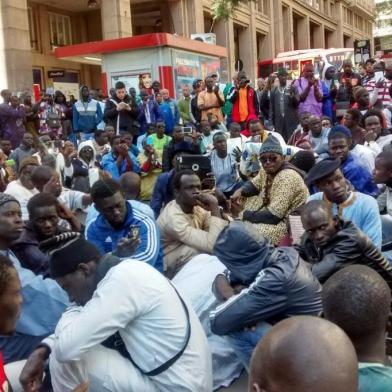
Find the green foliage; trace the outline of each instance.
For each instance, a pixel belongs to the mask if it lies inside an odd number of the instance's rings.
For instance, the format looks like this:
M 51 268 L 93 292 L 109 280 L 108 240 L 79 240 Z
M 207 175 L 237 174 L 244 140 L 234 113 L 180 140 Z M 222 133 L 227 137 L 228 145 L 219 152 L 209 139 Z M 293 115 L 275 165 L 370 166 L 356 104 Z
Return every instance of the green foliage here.
M 388 0 L 381 3 L 376 4 L 376 15 L 385 14 L 389 15 L 392 14 L 392 0 Z
M 234 13 L 236 5 L 237 6 L 241 3 L 248 3 L 251 1 L 256 1 L 254 0 L 213 0 L 212 9 L 213 19 L 216 20 L 225 20 L 229 19 Z

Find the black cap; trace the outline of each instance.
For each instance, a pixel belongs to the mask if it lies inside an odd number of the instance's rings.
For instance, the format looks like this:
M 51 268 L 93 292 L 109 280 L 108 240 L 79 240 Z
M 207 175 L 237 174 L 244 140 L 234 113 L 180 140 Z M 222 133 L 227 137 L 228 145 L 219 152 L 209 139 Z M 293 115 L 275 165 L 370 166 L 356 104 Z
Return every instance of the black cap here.
M 321 161 L 316 164 L 309 172 L 306 179 L 309 186 L 320 180 L 330 175 L 336 171 L 340 166 L 342 162 L 338 159 L 328 158 Z
M 100 258 L 100 252 L 95 246 L 78 233 L 71 232 L 67 232 L 40 243 L 40 249 L 50 254 L 50 262 L 49 260 L 51 276 L 54 278 L 62 277 L 68 274 L 75 272 L 78 268 L 79 264 L 89 262 Z

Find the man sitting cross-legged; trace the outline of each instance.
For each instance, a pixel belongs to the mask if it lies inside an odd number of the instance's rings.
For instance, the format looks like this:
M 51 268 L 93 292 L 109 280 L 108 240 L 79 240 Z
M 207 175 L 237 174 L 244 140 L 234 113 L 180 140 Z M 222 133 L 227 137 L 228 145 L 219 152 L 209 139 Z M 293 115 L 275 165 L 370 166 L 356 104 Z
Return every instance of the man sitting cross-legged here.
M 27 205 L 30 218 L 20 236 L 12 245 L 12 249 L 24 268 L 28 268 L 36 274 L 40 274 L 46 277 L 49 276 L 49 256 L 42 252 L 39 248 L 39 243 L 68 230 L 60 225 L 60 220 L 63 219 L 68 222 L 73 231 L 81 231 L 81 225 L 71 211 L 65 205 L 61 204 L 54 195 L 47 193 L 39 193 L 30 199 Z
M 133 230 L 136 230 L 140 239 L 140 244 L 133 257 L 138 260 L 147 262 L 161 271 L 162 267 L 162 254 L 160 244 L 160 237 L 159 230 L 155 221 L 141 210 L 136 210 L 125 198 L 118 183 L 111 179 L 106 179 L 95 182 L 91 190 L 91 196 L 99 215 L 91 219 L 85 231 L 86 237 L 91 242 L 100 250 L 101 254 L 112 252 L 119 257 L 127 257 L 130 255 L 128 247 L 130 237 L 133 237 Z
M 270 325 L 285 318 L 295 315 L 317 315 L 321 309 L 321 286 L 306 264 L 299 256 L 295 249 L 286 247 L 275 248 L 249 224 L 238 221 L 234 221 L 222 231 L 215 244 L 214 253 L 227 268 L 227 272 L 216 277 L 213 287 L 214 293 L 218 299 L 225 302 L 216 308 L 210 315 L 211 329 L 213 333 L 220 335 L 228 335 L 230 343 L 236 350 L 237 355 L 245 367 L 249 368 L 249 363 L 252 352 L 261 337 L 270 329 Z
M 381 223 L 378 206 L 376 200 L 372 197 L 356 191 L 353 191 L 349 185 L 340 168 L 340 161 L 335 159 L 325 159 L 314 166 L 309 172 L 307 178 L 308 185 L 315 185 L 320 192 L 310 196 L 309 200 L 324 200 L 332 212 L 344 220 L 351 221 L 370 238 L 377 247 L 381 248 L 382 237 L 381 232 Z
M 306 232 L 301 241 L 301 245 L 297 248 L 300 254 L 304 259 L 312 264 L 312 272 L 318 278 L 321 283 L 325 282 L 332 274 L 344 267 L 351 264 L 363 264 L 371 267 L 381 274 L 386 281 L 392 286 L 392 268 L 384 257 L 368 237 L 351 222 L 342 220 L 334 216 L 324 201 L 311 201 L 301 208 L 301 217 L 302 223 Z
M 36 371 L 48 357 L 50 352 L 50 369 L 54 392 L 69 392 L 83 381 L 89 381 L 89 391 L 100 392 L 112 391 L 163 392 L 181 391 L 188 392 L 212 392 L 211 356 L 203 329 L 193 309 L 183 300 L 169 281 L 147 263 L 132 259 L 122 261 L 113 255 L 101 257 L 98 249 L 79 235 L 62 242 L 61 235 L 53 238 L 52 244 L 62 245 L 52 253 L 50 261 L 51 274 L 78 306 L 71 307 L 62 317 L 51 339 L 46 339 L 43 344 L 30 358 L 22 375 L 24 387 L 34 382 L 39 386 L 42 374 Z M 45 244 L 49 250 L 51 243 Z
M 206 253 L 211 254 L 216 239 L 223 228 L 227 225 L 227 221 L 222 218 L 222 214 L 217 200 L 213 195 L 201 191 L 201 182 L 198 176 L 191 170 L 185 170 L 176 173 L 172 181 L 175 199 L 167 204 L 159 216 L 158 221 L 161 232 L 164 253 L 165 271 L 169 277 L 173 277 L 184 264 L 194 256 L 201 253 Z

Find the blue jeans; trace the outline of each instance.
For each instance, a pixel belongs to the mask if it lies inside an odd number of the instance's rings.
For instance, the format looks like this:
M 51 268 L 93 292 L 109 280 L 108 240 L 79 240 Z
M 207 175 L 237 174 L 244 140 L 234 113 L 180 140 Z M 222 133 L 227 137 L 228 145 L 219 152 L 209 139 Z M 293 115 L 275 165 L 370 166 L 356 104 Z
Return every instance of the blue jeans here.
M 249 370 L 250 361 L 253 351 L 260 340 L 272 327 L 271 325 L 265 322 L 260 322 L 257 326 L 255 330 L 243 331 L 235 332 L 228 335 L 227 338 L 230 344 L 235 351 L 236 355 L 248 372 Z

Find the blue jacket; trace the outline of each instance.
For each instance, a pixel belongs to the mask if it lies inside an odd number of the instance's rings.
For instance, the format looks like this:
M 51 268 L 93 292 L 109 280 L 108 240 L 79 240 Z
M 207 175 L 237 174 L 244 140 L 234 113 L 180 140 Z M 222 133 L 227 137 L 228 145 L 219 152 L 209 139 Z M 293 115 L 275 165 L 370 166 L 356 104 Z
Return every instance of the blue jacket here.
M 74 132 L 79 132 L 90 133 L 97 129 L 98 124 L 100 124 L 103 119 L 103 115 L 102 111 L 101 106 L 97 100 L 89 99 L 86 108 L 81 100 L 79 100 L 74 104 L 73 109 L 73 128 Z
M 139 237 L 141 242 L 135 253 L 130 258 L 145 262 L 155 267 L 158 271 L 163 271 L 163 253 L 161 248 L 159 228 L 153 219 L 139 210 L 132 209 L 131 203 L 127 202 L 127 213 L 124 224 L 118 229 L 113 228 L 101 213 L 96 218 L 92 220 L 86 228 L 86 238 L 96 246 L 102 254 L 108 253 L 113 251 L 117 248 L 117 244 L 120 239 L 127 237 L 131 225 L 135 225 L 140 226 Z
M 162 116 L 159 110 L 159 106 L 155 100 L 149 99 L 147 101 L 147 107 L 150 114 L 150 122 L 147 122 L 147 120 L 144 109 L 144 105 L 142 101 L 138 107 L 139 112 L 138 117 L 138 121 L 140 125 L 140 133 L 142 134 L 146 132 L 149 124 L 154 124 L 158 121 L 162 121 Z
M 349 180 L 355 189 L 360 192 L 372 196 L 376 196 L 379 192 L 378 188 L 374 182 L 373 182 L 371 173 L 356 159 L 355 159 L 350 152 L 345 162 L 343 162 L 341 167 L 345 178 Z
M 176 101 L 175 101 L 171 99 L 163 102 L 159 105 L 159 109 L 165 123 L 165 130 L 167 134 L 171 135 L 173 131 L 174 126 L 178 124 L 180 119 L 178 107 Z
M 111 174 L 112 178 L 117 181 L 120 179 L 121 175 L 127 172 L 127 166 L 125 158 L 122 162 L 121 168 L 118 167 L 116 163 L 117 159 L 111 151 L 111 153 L 105 154 L 102 159 L 101 164 L 102 168 L 106 171 Z M 130 152 L 128 154 L 132 161 L 133 165 L 132 171 L 136 173 L 140 173 L 140 167 L 138 162 L 135 156 Z
M 154 212 L 156 218 L 158 217 L 162 208 L 168 203 L 174 199 L 173 190 L 172 192 L 171 182 L 173 178 L 175 173 L 173 168 L 171 171 L 160 174 L 157 179 L 154 187 L 152 197 L 150 202 L 150 206 Z
M 322 82 L 322 86 L 323 100 L 322 109 L 323 115 L 327 116 L 331 119 L 332 123 L 334 119 L 333 110 L 333 99 L 330 93 L 330 89 L 329 88 L 325 83 L 326 82 Z

